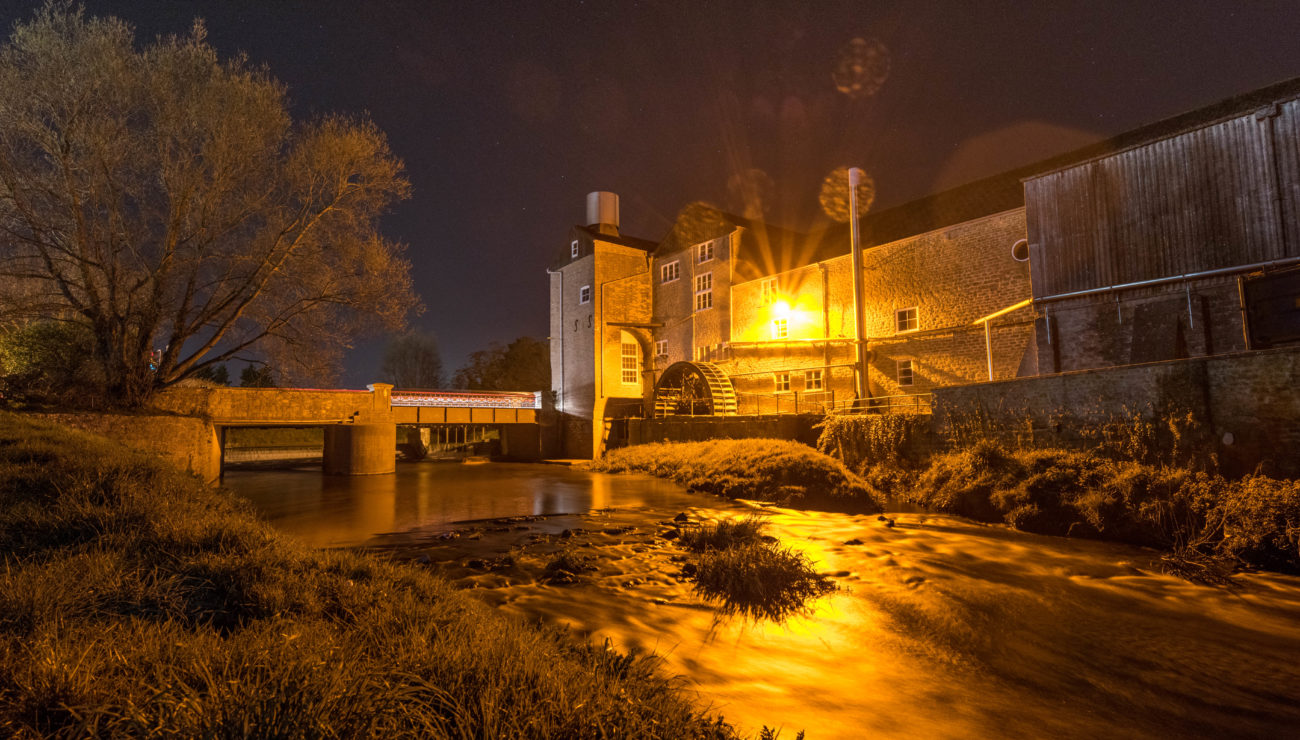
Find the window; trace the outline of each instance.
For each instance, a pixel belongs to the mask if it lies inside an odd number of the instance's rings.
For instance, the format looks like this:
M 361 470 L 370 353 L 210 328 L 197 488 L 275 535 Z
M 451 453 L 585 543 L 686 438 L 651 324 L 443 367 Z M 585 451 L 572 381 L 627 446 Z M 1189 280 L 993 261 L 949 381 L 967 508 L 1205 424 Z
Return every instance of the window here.
M 703 273 L 695 277 L 694 287 L 695 289 L 695 310 L 699 311 L 711 308 L 713 304 L 712 297 L 712 284 L 711 273 Z
M 777 282 L 776 278 L 765 278 L 760 281 L 760 305 L 771 305 L 775 302 L 777 294 Z
M 697 262 L 701 263 L 709 261 L 714 258 L 714 244 L 713 240 L 697 246 Z
M 784 318 L 779 318 L 772 321 L 772 336 L 774 340 L 788 339 L 788 320 Z
M 638 384 L 640 380 L 640 351 L 639 344 L 635 341 L 622 341 L 621 346 L 621 379 L 623 384 L 634 385 Z
M 900 333 L 914 331 L 918 329 L 918 311 L 916 307 L 897 309 L 895 313 L 896 323 L 896 332 Z
M 668 344 L 667 340 L 659 340 L 655 342 L 655 356 L 666 356 L 668 353 Z
M 580 288 L 579 295 L 579 304 L 586 304 L 590 302 L 591 298 L 591 288 L 589 285 L 585 285 Z
M 823 370 L 817 369 L 815 370 L 809 370 L 804 372 L 805 388 L 806 391 L 820 391 L 824 389 L 823 378 Z
M 900 360 L 897 364 L 897 377 L 899 386 L 912 386 L 914 382 L 913 360 Z
M 661 265 L 661 282 L 666 283 L 676 281 L 679 277 L 679 261 L 674 261 L 667 263 Z
M 778 372 L 774 374 L 774 386 L 776 392 L 790 392 L 790 372 Z
M 571 240 L 571 258 L 577 258 L 579 255 L 579 240 Z

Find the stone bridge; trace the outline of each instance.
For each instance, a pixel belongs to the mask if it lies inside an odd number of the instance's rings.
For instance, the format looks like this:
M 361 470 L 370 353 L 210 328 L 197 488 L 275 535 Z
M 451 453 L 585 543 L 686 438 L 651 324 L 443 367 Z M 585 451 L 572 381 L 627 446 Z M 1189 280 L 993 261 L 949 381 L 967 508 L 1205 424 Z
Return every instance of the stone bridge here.
M 287 427 L 320 426 L 325 430 L 323 459 L 325 473 L 350 474 L 392 473 L 395 469 L 396 429 L 398 425 L 423 426 L 454 424 L 499 425 L 504 453 L 516 458 L 533 459 L 540 457 L 536 414 L 540 406 L 540 394 L 528 393 L 461 391 L 395 391 L 390 384 L 374 384 L 363 390 L 202 387 L 169 389 L 157 395 L 152 406 L 161 411 L 204 420 L 214 428 L 218 474 L 224 429 L 234 427 Z

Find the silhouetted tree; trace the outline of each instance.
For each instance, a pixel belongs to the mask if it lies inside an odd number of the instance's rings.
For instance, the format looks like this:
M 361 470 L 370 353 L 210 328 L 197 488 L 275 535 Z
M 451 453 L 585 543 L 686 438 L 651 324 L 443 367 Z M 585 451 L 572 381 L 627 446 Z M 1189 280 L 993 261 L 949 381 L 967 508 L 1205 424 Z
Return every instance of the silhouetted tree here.
M 29 23 L 18 24 L 0 54 L 0 285 L 15 281 L 25 290 L 0 295 L 0 316 L 69 318 L 88 330 L 109 393 L 121 402 L 138 405 L 154 391 L 204 368 L 256 352 L 292 378 L 327 380 L 353 337 L 380 326 L 399 329 L 416 303 L 402 246 L 385 240 L 376 230 L 380 215 L 410 192 L 400 161 L 390 153 L 385 137 L 370 121 L 333 115 L 300 125 L 290 119 L 283 85 L 241 57 L 220 61 L 198 22 L 188 36 L 162 38 L 137 51 L 132 28 L 120 20 L 91 18 L 64 3 L 46 3 Z
M 443 366 L 436 338 L 430 334 L 418 332 L 409 332 L 392 338 L 386 347 L 381 371 L 384 380 L 400 388 L 441 388 L 444 384 Z
M 549 346 L 547 342 L 528 337 L 520 337 L 504 347 L 494 343 L 487 349 L 472 353 L 467 364 L 456 371 L 453 381 L 454 387 L 475 390 L 530 391 L 549 391 L 551 386 Z
M 220 385 L 229 385 L 230 380 L 228 370 L 226 365 L 223 364 L 219 365 L 205 365 L 193 373 L 193 377 L 208 381 Z
M 240 387 L 265 388 L 276 387 L 274 373 L 269 366 L 250 364 L 245 367 L 241 373 L 240 380 Z

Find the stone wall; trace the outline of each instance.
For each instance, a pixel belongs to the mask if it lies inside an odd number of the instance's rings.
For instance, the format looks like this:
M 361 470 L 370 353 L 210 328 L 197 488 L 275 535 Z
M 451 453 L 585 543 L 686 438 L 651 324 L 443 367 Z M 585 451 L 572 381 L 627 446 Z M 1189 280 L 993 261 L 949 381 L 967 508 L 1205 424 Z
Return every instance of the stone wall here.
M 165 415 L 78 412 L 33 415 L 70 428 L 75 428 L 112 439 L 131 449 L 163 460 L 202 479 L 205 483 L 214 484 L 220 479 L 222 454 L 218 435 L 211 421 L 192 417 Z
M 1172 411 L 1190 411 L 1206 425 L 1205 434 L 1225 473 L 1237 476 L 1259 468 L 1273 475 L 1300 477 L 1300 347 L 1071 372 L 990 383 L 942 388 L 934 390 L 935 428 L 946 433 L 966 415 L 979 414 L 1007 429 L 1017 426 L 1057 433 L 1062 417 L 1073 423 L 1103 423 L 1134 411 L 1149 416 Z
M 628 419 L 628 443 L 632 445 L 659 442 L 701 441 L 719 438 L 733 439 L 768 438 L 793 440 L 815 447 L 819 433 L 813 427 L 822 420 L 822 415 L 796 415 L 790 414 L 773 417 L 702 417 L 691 419 Z
M 1028 265 L 1012 258 L 1011 247 L 1026 234 L 1024 209 L 1015 209 L 863 250 L 865 332 L 870 352 L 869 373 L 871 392 L 875 396 L 923 393 L 940 386 L 986 380 L 988 373 L 984 328 L 972 322 L 1030 297 Z M 776 275 L 776 300 L 764 303 L 761 279 L 735 285 L 732 298 L 732 347 L 723 368 L 746 393 L 772 387 L 772 376 L 759 373 L 793 370 L 792 385 L 801 384 L 803 369 L 822 367 L 826 390 L 846 399 L 853 396 L 852 260 L 846 255 Z M 1037 368 L 1030 309 L 1022 308 L 992 321 L 994 378 L 1011 378 Z M 896 310 L 916 308 L 917 325 L 914 331 L 898 332 Z M 899 385 L 899 362 L 912 361 L 912 385 Z M 789 341 L 778 341 L 771 328 L 775 319 L 786 321 Z
M 1236 277 L 1220 276 L 1187 282 L 1129 289 L 1117 292 L 1084 296 L 1042 304 L 1041 309 L 1052 321 L 1050 339 L 1046 325 L 1041 318 L 1036 329 L 1039 367 L 1045 372 L 1064 372 L 1237 352 L 1246 349 Z

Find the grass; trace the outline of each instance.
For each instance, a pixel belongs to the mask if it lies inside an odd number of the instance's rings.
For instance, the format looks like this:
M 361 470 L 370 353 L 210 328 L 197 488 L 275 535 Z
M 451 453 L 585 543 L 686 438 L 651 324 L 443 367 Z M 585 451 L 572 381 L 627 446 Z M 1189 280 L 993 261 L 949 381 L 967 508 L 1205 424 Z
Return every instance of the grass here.
M 462 738 L 733 737 L 730 726 L 702 711 L 676 681 L 661 674 L 655 660 L 581 642 L 559 629 L 537 628 L 506 618 L 425 570 L 360 553 L 313 550 L 273 532 L 233 497 L 104 440 L 0 412 L 0 736 L 21 738 L 115 736 L 331 738 L 401 737 Z
M 793 615 L 806 612 L 808 601 L 836 590 L 833 580 L 816 572 L 806 555 L 777 545 L 775 539 L 763 534 L 765 523 L 758 517 L 751 516 L 738 520 L 728 520 L 691 528 L 682 528 L 677 544 L 695 554 L 686 571 L 694 579 L 696 592 L 718 601 L 723 614 L 739 614 L 750 619 L 767 619 L 782 621 Z
M 1012 450 L 987 440 L 966 449 L 935 456 L 915 478 L 908 497 L 932 509 L 988 522 L 1004 522 L 1018 529 L 1052 535 L 1084 536 L 1166 549 L 1170 570 L 1205 581 L 1218 580 L 1236 564 L 1300 574 L 1300 482 L 1251 475 L 1238 481 L 1174 466 L 1112 458 L 1084 451 L 1052 449 Z
M 851 472 L 839 461 L 797 442 L 767 439 L 719 440 L 638 445 L 611 451 L 603 458 L 592 463 L 592 469 L 607 472 L 636 472 L 674 480 L 693 490 L 727 497 L 779 502 L 804 508 L 816 508 L 859 513 L 875 513 L 882 510 L 877 496 L 860 477 Z

